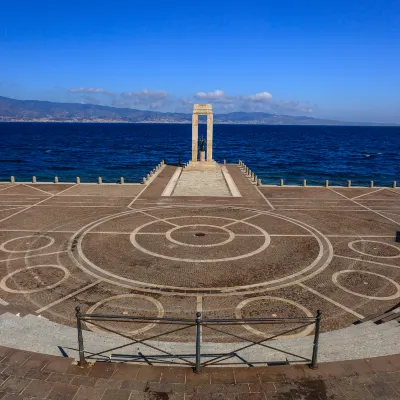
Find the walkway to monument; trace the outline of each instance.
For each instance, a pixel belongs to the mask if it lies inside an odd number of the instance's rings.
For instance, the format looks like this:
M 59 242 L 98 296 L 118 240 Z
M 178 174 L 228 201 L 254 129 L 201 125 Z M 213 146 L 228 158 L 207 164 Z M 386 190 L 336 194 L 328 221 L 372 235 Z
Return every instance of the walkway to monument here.
M 173 195 L 171 196 L 216 197 L 242 197 L 239 192 L 226 167 L 215 164 L 207 165 L 202 165 L 202 163 L 191 163 L 189 166 L 177 169 L 167 186 L 162 195 L 165 196 Z
M 221 171 L 183 171 L 172 193 L 173 196 L 196 196 L 219 197 L 230 197 L 231 194 L 223 176 Z

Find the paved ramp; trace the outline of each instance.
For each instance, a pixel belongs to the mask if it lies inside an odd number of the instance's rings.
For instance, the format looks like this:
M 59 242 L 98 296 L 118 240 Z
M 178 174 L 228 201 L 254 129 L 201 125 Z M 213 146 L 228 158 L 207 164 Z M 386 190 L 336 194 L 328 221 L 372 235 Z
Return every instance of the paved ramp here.
M 221 171 L 184 171 L 182 173 L 172 194 L 174 196 L 199 196 L 222 197 L 230 197 L 231 194 Z

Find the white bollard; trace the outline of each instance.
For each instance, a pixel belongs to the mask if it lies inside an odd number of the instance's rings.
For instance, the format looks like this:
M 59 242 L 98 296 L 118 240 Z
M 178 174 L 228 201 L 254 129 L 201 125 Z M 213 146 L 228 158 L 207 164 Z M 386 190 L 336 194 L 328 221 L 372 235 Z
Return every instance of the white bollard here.
M 370 181 L 370 187 L 373 188 L 374 186 L 374 181 Z
M 147 178 L 143 177 L 142 182 L 142 184 L 146 184 L 146 179 Z
M 76 177 L 76 184 L 80 184 L 81 182 L 80 177 Z
M 329 180 L 325 180 L 325 187 L 329 187 Z
M 253 178 L 254 182 L 257 182 L 257 178 L 258 180 L 257 175 L 254 175 L 254 180 Z
M 305 178 L 303 181 L 303 186 L 306 187 L 307 185 L 307 181 Z
M 37 181 L 36 176 L 33 176 L 32 179 L 32 183 L 37 183 Z
M 14 184 L 15 182 L 15 177 L 13 176 L 10 177 L 10 182 Z
M 396 188 L 397 187 L 397 183 L 398 182 L 394 181 L 392 183 L 392 188 Z
M 147 180 L 150 180 L 150 174 L 147 174 L 146 177 Z
M 224 158 L 224 165 L 226 165 L 226 160 Z
M 57 176 L 54 178 L 54 183 L 59 183 L 59 180 Z
M 257 182 L 257 186 L 261 186 L 261 179 L 258 179 Z
M 120 184 L 124 184 L 124 177 L 121 177 L 120 180 Z
M 280 179 L 280 186 L 284 186 L 284 180 L 282 179 Z
M 348 180 L 347 183 L 347 187 L 351 187 L 351 180 Z
M 102 184 L 102 177 L 98 177 L 98 184 Z

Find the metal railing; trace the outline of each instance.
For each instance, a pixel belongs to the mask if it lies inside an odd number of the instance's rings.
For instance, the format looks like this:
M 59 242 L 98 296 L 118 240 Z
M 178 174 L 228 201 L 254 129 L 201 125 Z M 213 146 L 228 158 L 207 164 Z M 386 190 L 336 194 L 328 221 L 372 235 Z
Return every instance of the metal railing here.
M 219 364 L 224 365 L 241 365 L 245 364 L 250 367 L 261 364 L 273 365 L 278 363 L 265 361 L 249 361 L 237 353 L 255 346 L 259 346 L 285 354 L 286 358 L 285 364 L 289 364 L 287 356 L 293 356 L 308 364 L 310 368 L 317 368 L 319 336 L 322 312 L 318 310 L 315 317 L 284 318 L 252 318 L 230 319 L 202 319 L 201 313 L 197 311 L 195 319 L 164 318 L 144 317 L 120 315 L 82 314 L 78 305 L 75 309 L 76 313 L 79 359 L 78 365 L 83 366 L 90 360 L 134 362 L 145 363 L 149 365 L 158 364 L 169 364 L 186 365 L 192 367 L 196 373 L 200 372 L 202 367 Z M 310 325 L 315 325 L 313 345 L 311 358 L 304 357 L 275 347 L 265 343 L 289 333 L 292 333 Z M 84 351 L 82 322 L 88 323 L 101 329 L 118 335 L 132 342 L 121 345 L 96 353 Z M 194 327 L 195 333 L 195 352 L 178 354 L 168 351 L 148 342 L 173 333 L 180 332 Z M 137 339 L 122 332 L 99 325 L 101 321 L 126 322 L 143 324 L 168 325 L 178 326 L 169 331 L 156 334 L 143 339 Z M 299 325 L 262 339 L 257 340 L 232 332 L 227 332 L 223 327 L 250 325 L 256 325 L 278 324 L 295 324 Z M 230 346 L 237 342 L 239 347 L 233 351 L 228 351 L 224 353 L 202 353 L 202 332 L 204 328 L 235 338 L 235 342 L 229 342 Z M 161 352 L 161 354 L 152 354 L 146 355 L 141 352 L 132 355 L 112 353 L 110 358 L 104 354 L 133 345 L 145 345 L 147 348 Z M 239 360 L 235 362 L 231 362 L 235 358 Z

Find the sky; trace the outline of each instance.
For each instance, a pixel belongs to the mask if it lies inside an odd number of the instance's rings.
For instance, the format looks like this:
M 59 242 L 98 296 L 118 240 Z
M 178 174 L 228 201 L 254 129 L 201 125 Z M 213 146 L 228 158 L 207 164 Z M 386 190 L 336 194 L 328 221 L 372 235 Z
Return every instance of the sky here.
M 334 119 L 345 121 L 400 123 L 400 2 L 396 0 L 377 0 L 243 1 L 205 0 L 137 1 L 71 0 L 67 1 L 13 0 L 0 6 L 0 95 L 13 98 L 100 104 L 149 110 L 190 112 L 194 103 L 212 103 L 215 112 L 256 111 Z

